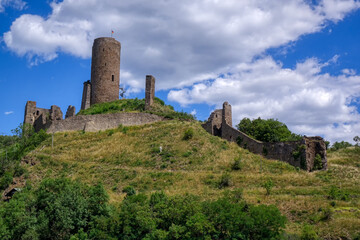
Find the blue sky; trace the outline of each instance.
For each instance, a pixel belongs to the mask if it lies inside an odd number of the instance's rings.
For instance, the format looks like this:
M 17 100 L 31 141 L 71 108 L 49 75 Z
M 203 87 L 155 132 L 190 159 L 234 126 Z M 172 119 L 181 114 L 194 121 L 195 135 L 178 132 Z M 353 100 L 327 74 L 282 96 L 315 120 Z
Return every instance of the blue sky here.
M 352 141 L 353 136 L 360 135 L 360 27 L 360 2 L 356 0 L 323 0 L 319 1 L 295 0 L 262 1 L 212 0 L 156 1 L 136 0 L 114 1 L 110 0 L 46 1 L 0 0 L 0 134 L 8 134 L 23 121 L 26 100 L 36 100 L 38 107 L 48 108 L 52 105 L 59 105 L 65 114 L 68 105 L 74 105 L 79 111 L 82 92 L 82 83 L 90 78 L 92 41 L 97 37 L 110 36 L 111 30 L 115 31 L 114 37 L 122 43 L 120 82 L 127 90 L 127 98 L 143 98 L 145 74 L 153 74 L 156 78 L 157 96 L 180 110 L 195 113 L 198 119 L 206 120 L 212 110 L 221 107 L 222 102 L 227 101 L 233 106 L 233 125 L 237 124 L 243 117 L 256 118 L 276 118 L 286 123 L 293 132 L 308 135 L 321 135 L 332 142 L 341 140 Z

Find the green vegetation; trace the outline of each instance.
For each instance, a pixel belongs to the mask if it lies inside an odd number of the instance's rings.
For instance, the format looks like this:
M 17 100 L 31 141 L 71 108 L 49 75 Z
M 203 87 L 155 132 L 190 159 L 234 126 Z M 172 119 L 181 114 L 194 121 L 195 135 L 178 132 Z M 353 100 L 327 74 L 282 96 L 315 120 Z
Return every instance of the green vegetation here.
M 104 114 L 122 112 L 144 112 L 153 114 L 161 116 L 167 118 L 171 119 L 192 120 L 195 118 L 192 115 L 184 112 L 178 112 L 174 111 L 174 108 L 170 105 L 165 105 L 164 101 L 156 97 L 154 99 L 154 103 L 151 109 L 145 112 L 145 99 L 124 99 L 106 103 L 102 103 L 93 105 L 88 109 L 79 111 L 78 115 L 87 115 Z
M 101 183 L 91 187 L 80 183 L 61 178 L 59 179 L 44 179 L 36 190 L 32 190 L 29 185 L 23 192 L 19 193 L 9 202 L 0 202 L 0 239 L 155 239 L 251 239 L 255 240 L 266 239 L 278 239 L 285 228 L 286 219 L 275 206 L 260 205 L 256 206 L 249 204 L 238 198 L 239 194 L 236 190 L 233 196 L 229 197 L 231 193 L 224 197 L 214 200 L 202 200 L 193 195 L 169 196 L 162 192 L 151 193 L 150 197 L 143 194 L 136 195 L 131 186 L 127 188 L 127 197 L 117 206 L 109 204 L 107 195 Z
M 330 149 L 330 151 L 336 151 L 338 150 L 347 148 L 352 146 L 352 144 L 348 142 L 344 141 L 340 141 L 342 142 L 335 142 Z
M 272 180 L 270 179 L 267 180 L 267 181 L 263 183 L 263 186 L 266 190 L 266 194 L 269 195 L 271 194 L 271 191 L 274 186 L 274 184 Z
M 260 118 L 251 120 L 248 118 L 243 118 L 240 122 L 236 127 L 241 131 L 254 138 L 260 141 L 267 142 L 297 141 L 301 140 L 302 136 L 293 133 L 289 130 L 285 124 L 278 121 L 274 119 L 269 119 L 265 120 Z
M 191 139 L 194 135 L 194 132 L 192 128 L 187 129 L 184 133 L 183 140 L 187 140 Z
M 320 239 L 353 239 L 360 234 L 360 188 L 360 147 L 351 147 L 328 152 L 328 170 L 308 173 L 283 162 L 265 159 L 220 138 L 208 134 L 197 121 L 170 120 L 147 125 L 127 127 L 121 126 L 115 129 L 90 133 L 80 131 L 55 134 L 52 148 L 51 138 L 46 137 L 33 151 L 28 152 L 18 168 L 13 168 L 12 176 L 22 176 L 30 184 L 7 203 L 0 203 L 0 232 L 25 231 L 43 236 L 39 230 L 51 225 L 54 232 L 59 230 L 67 239 L 108 239 L 120 237 L 124 230 L 129 240 L 133 236 L 159 239 L 164 238 L 194 239 L 201 233 L 215 240 L 219 226 L 227 223 L 215 224 L 215 218 L 227 219 L 227 216 L 239 225 L 228 226 L 221 234 L 237 232 L 237 226 L 242 226 L 244 219 L 254 222 L 259 221 L 251 217 L 249 210 L 264 205 L 275 205 L 283 216 L 288 219 L 283 236 L 273 237 L 277 239 L 303 239 L 307 236 L 316 236 Z M 78 197 L 71 197 L 81 208 L 73 215 L 72 210 L 57 210 L 59 206 L 72 208 L 73 204 L 65 204 L 65 197 L 52 205 L 52 199 L 47 206 L 55 211 L 64 212 L 64 216 L 78 216 L 71 224 L 65 220 L 56 220 L 73 229 L 66 231 L 55 224 L 45 224 L 46 212 L 38 210 L 36 203 L 38 189 L 44 185 L 44 181 L 64 181 L 77 185 L 80 192 L 68 186 Z M 82 209 L 86 209 L 91 195 L 89 188 L 98 187 L 100 180 L 110 200 L 104 202 L 109 212 L 100 214 L 84 213 Z M 229 206 L 229 213 L 214 216 L 202 206 L 219 206 L 214 203 Z M 19 224 L 19 228 L 9 228 L 10 220 L 5 220 L 4 216 L 21 205 L 23 211 L 12 211 L 20 222 L 13 221 L 13 225 Z M 176 208 L 175 199 L 190 204 L 195 210 L 190 214 L 187 208 Z M 179 223 L 172 227 L 164 226 L 172 219 L 165 217 L 177 215 Z M 183 141 L 187 129 L 193 129 L 192 137 Z M 271 180 L 270 195 L 263 184 Z M 260 236 L 258 230 L 254 229 L 250 239 Z M 241 219 L 231 213 L 233 208 L 240 212 Z M 268 209 L 259 215 L 271 215 L 272 211 Z M 50 186 L 47 190 L 54 188 L 53 192 L 57 194 L 59 187 Z M 162 206 L 150 203 L 157 200 L 161 201 Z M 247 211 L 237 209 L 242 204 Z M 312 229 L 307 229 L 304 225 L 313 225 Z M 163 192 L 165 197 L 158 197 L 159 192 Z M 26 199 L 25 203 L 16 200 L 21 198 Z M 133 232 L 133 227 L 143 231 Z M 165 210 L 160 213 L 156 208 Z M 73 179 L 65 181 L 63 177 Z M 86 218 L 86 223 L 82 220 L 82 216 Z M 20 235 L 25 240 L 27 235 Z M 11 178 L 6 176 L 4 182 Z
M 20 125 L 17 129 L 13 130 L 14 136 L 0 136 L 1 143 L 0 148 L 0 190 L 6 189 L 12 181 L 13 177 L 17 177 L 22 175 L 25 171 L 20 165 L 20 160 L 28 153 L 33 150 L 50 136 L 43 130 L 35 134 L 33 127 L 29 125 Z

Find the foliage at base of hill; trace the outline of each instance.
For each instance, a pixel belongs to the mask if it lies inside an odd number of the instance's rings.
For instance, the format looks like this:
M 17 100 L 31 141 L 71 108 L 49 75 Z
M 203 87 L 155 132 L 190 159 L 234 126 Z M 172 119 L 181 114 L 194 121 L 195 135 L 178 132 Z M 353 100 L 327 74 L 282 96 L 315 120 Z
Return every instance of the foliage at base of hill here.
M 296 141 L 301 140 L 302 136 L 291 132 L 284 123 L 274 119 L 269 119 L 265 120 L 260 118 L 251 120 L 248 118 L 243 118 L 240 122 L 236 127 L 241 131 L 254 138 L 260 141 L 267 142 L 277 142 L 292 141 Z
M 192 115 L 184 112 L 180 112 L 174 111 L 174 108 L 170 105 L 165 105 L 164 101 L 163 101 L 155 96 L 153 107 L 152 105 L 151 110 L 145 111 L 145 99 L 125 99 L 117 100 L 112 102 L 95 104 L 90 107 L 90 108 L 85 110 L 81 110 L 77 115 L 89 115 L 102 114 L 122 112 L 145 112 L 150 113 L 161 116 L 171 119 L 185 119 L 183 120 L 191 119 L 195 119 Z
M 256 206 L 248 204 L 231 193 L 217 200 L 210 200 L 202 201 L 197 197 L 192 195 L 174 196 L 170 197 L 162 192 L 153 193 L 149 197 L 142 194 L 137 194 L 128 195 L 118 207 L 113 206 L 108 203 L 108 196 L 101 184 L 91 187 L 65 179 L 45 179 L 37 189 L 31 191 L 29 187 L 21 193 L 17 193 L 11 201 L 0 203 L 0 239 L 7 239 L 134 239 L 250 239 L 254 240 L 267 239 L 279 239 L 285 226 L 286 219 L 275 206 L 260 205 Z
M 42 130 L 37 133 L 36 134 L 32 126 L 28 125 L 20 125 L 19 127 L 13 130 L 14 136 L 1 136 L 0 135 L 1 139 L 6 139 L 6 144 L 0 147 L 0 190 L 3 190 L 8 187 L 12 180 L 14 176 L 16 177 L 20 176 L 24 173 L 25 169 L 20 166 L 20 162 L 21 158 L 41 144 L 45 140 L 50 136 L 43 130 Z
M 100 180 L 109 196 L 109 203 L 117 209 L 126 195 L 134 195 L 135 191 L 150 198 L 154 192 L 164 191 L 169 199 L 188 194 L 196 195 L 200 203 L 215 201 L 222 198 L 225 192 L 243 188 L 242 199 L 250 205 L 275 205 L 288 220 L 283 239 L 292 240 L 305 239 L 309 237 L 324 239 L 356 239 L 360 234 L 360 160 L 359 147 L 352 147 L 328 153 L 328 170 L 308 173 L 281 161 L 269 160 L 241 148 L 236 144 L 208 134 L 201 126 L 200 122 L 170 120 L 139 126 L 124 127 L 91 133 L 81 131 L 77 132 L 55 133 L 53 146 L 50 138 L 41 143 L 40 147 L 28 154 L 26 159 L 31 159 L 33 164 L 21 164 L 28 172 L 24 176 L 27 182 L 31 182 L 35 188 L 41 184 L 41 179 L 67 177 L 95 187 Z M 90 237 L 89 229 L 84 228 L 75 234 L 78 239 L 85 239 Z M 104 223 L 98 222 L 92 225 L 102 226 L 101 231 L 107 232 L 107 221 L 117 222 L 119 218 L 111 218 Z M 113 212 L 110 216 L 117 215 Z

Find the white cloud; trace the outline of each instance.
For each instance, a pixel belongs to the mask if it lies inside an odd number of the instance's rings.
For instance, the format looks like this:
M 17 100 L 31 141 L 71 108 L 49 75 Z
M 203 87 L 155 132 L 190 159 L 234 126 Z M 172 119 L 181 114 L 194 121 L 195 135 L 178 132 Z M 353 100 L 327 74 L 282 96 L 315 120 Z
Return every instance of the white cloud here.
M 9 115 L 15 113 L 13 111 L 9 111 L 4 113 L 5 115 Z
M 193 109 L 190 114 L 194 116 L 198 113 L 197 112 L 196 109 Z
M 0 13 L 4 11 L 6 7 L 10 7 L 14 8 L 18 10 L 22 10 L 26 7 L 27 3 L 21 0 L 0 0 Z
M 255 118 L 259 117 L 266 118 L 276 118 L 287 124 L 292 131 L 307 135 L 323 135 L 332 142 L 342 140 L 351 141 L 355 134 L 360 132 L 360 116 L 354 106 L 349 106 L 350 101 L 360 97 L 360 76 L 344 74 L 334 76 L 321 72 L 322 68 L 329 64 L 320 62 L 314 57 L 297 64 L 295 69 L 283 68 L 280 62 L 275 62 L 270 56 L 253 62 L 240 64 L 232 69 L 230 74 L 208 81 L 196 84 L 193 87 L 170 91 L 168 96 L 169 100 L 178 102 L 183 105 L 205 103 L 221 108 L 222 102 L 227 101 L 232 105 L 234 124 L 239 122 L 243 117 Z
M 122 43 L 121 64 L 121 82 L 128 90 L 127 94 L 135 93 L 144 88 L 145 75 L 152 74 L 157 78 L 157 89 L 178 89 L 170 92 L 168 98 L 184 105 L 195 103 L 203 103 L 220 106 L 223 101 L 228 100 L 233 106 L 234 120 L 238 121 L 243 117 L 273 117 L 286 122 L 293 131 L 310 135 L 323 134 L 331 140 L 348 140 L 352 132 L 360 132 L 359 114 L 349 104 L 355 97 L 359 97 L 359 76 L 350 69 L 344 69 L 342 75 L 334 76 L 322 72 L 323 68 L 337 61 L 338 55 L 324 64 L 313 57 L 299 64 L 293 69 L 283 68 L 282 64 L 266 56 L 254 61 L 254 57 L 262 56 L 268 48 L 282 46 L 286 52 L 286 47 L 304 35 L 320 31 L 331 21 L 336 22 L 340 21 L 350 12 L 360 8 L 360 3 L 356 0 L 322 0 L 318 1 L 298 0 L 279 0 L 273 1 L 251 0 L 230 0 L 222 1 L 214 0 L 152 1 L 140 0 L 124 1 L 102 0 L 65 0 L 51 2 L 52 12 L 46 17 L 35 15 L 22 15 L 12 23 L 9 31 L 4 34 L 3 38 L 8 48 L 19 55 L 28 57 L 33 64 L 54 60 L 62 52 L 83 58 L 90 58 L 93 39 L 102 36 L 110 36 L 112 28 L 115 32 L 114 36 Z M 319 2 L 311 6 L 310 2 Z
M 311 1 L 289 0 L 266 1 L 258 0 L 236 0 L 218 1 L 214 0 L 154 1 L 139 0 L 127 1 L 99 0 L 65 0 L 61 2 L 55 1 L 51 3 L 52 13 L 46 18 L 36 15 L 23 15 L 14 21 L 9 31 L 4 34 L 4 40 L 9 49 L 22 56 L 26 55 L 34 64 L 52 60 L 57 57 L 59 52 L 63 52 L 84 58 L 90 58 L 93 38 L 101 36 L 110 36 L 111 30 L 115 31 L 114 36 L 122 42 L 122 68 L 133 75 L 132 81 L 127 83 L 132 87 L 142 86 L 143 78 L 147 73 L 156 76 L 158 89 L 189 86 L 208 77 L 215 77 L 225 69 L 241 62 L 250 62 L 254 56 L 263 53 L 267 48 L 280 46 L 296 40 L 301 36 L 321 30 L 328 21 L 339 21 L 349 12 L 358 8 L 360 4 L 353 0 L 323 0 L 316 6 L 307 4 Z

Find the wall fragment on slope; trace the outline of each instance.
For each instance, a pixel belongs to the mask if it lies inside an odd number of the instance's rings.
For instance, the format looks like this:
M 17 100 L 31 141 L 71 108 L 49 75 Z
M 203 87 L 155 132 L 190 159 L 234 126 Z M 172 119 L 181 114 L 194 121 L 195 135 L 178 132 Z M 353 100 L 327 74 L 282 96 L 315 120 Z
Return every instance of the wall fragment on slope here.
M 321 170 L 318 167 L 319 165 L 322 171 L 327 169 L 326 145 L 324 141 L 321 137 L 308 137 L 304 136 L 302 140 L 298 141 L 282 142 L 263 142 L 252 138 L 246 134 L 232 127 L 232 120 L 231 105 L 226 102 L 223 105 L 223 109 L 217 109 L 211 114 L 207 122 L 202 125 L 205 130 L 211 134 L 225 139 L 229 141 L 235 142 L 241 147 L 247 149 L 252 153 L 259 154 L 269 159 L 275 159 L 286 162 L 296 167 L 298 167 L 308 171 Z M 320 164 L 316 162 L 319 157 L 322 159 Z

